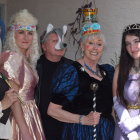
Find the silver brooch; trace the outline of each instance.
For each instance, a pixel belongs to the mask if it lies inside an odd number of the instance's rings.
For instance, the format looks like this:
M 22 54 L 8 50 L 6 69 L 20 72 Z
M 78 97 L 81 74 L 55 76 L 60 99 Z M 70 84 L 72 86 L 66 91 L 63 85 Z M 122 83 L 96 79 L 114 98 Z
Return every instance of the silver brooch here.
M 106 76 L 106 72 L 104 70 L 103 72 L 104 76 Z
M 97 91 L 99 86 L 98 85 L 98 84 L 93 82 L 93 83 L 90 84 L 90 87 L 93 92 L 96 92 Z
M 83 73 L 85 71 L 84 67 L 80 67 L 80 69 Z

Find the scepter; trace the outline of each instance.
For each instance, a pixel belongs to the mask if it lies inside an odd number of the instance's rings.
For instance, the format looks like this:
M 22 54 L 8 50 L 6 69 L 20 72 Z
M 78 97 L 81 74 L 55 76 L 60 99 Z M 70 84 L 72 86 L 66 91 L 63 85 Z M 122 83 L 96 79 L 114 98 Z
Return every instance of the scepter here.
M 9 82 L 4 75 L 5 74 L 0 73 L 1 74 L 1 78 L 5 81 L 10 88 L 12 88 L 11 84 Z M 25 104 L 22 100 L 20 96 L 17 96 L 17 97 L 22 104 L 24 105 Z M 17 93 L 16 92 L 16 94 L 17 94 Z
M 96 112 L 96 92 L 98 89 L 98 84 L 96 83 L 91 83 L 90 87 L 93 92 L 93 111 Z M 96 125 L 93 125 L 93 140 L 96 140 Z

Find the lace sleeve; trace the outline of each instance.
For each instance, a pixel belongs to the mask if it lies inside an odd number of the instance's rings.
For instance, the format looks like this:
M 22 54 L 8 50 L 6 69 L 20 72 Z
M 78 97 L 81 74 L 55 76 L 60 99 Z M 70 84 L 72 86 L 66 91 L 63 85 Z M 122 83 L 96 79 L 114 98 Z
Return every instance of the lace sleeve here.
M 54 77 L 52 84 L 53 88 L 52 89 L 53 95 L 52 102 L 53 102 L 57 104 L 63 105 L 67 103 L 68 102 L 72 101 L 75 95 L 77 94 L 78 90 L 78 76 L 76 68 L 72 65 L 64 64 L 55 75 L 55 79 Z
M 108 77 L 112 83 L 114 72 L 114 67 L 112 65 L 108 64 L 102 64 L 101 67 L 103 69 L 107 72 L 108 76 Z

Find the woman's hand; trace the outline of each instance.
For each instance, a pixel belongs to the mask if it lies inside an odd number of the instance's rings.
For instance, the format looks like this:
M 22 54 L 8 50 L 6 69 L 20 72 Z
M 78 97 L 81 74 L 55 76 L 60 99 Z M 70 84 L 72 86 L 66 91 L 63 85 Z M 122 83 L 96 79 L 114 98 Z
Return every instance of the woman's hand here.
M 16 92 L 14 89 L 9 89 L 9 90 L 5 92 L 5 95 L 2 101 L 1 100 L 2 106 L 3 111 L 4 110 L 8 108 L 15 102 L 18 100 Z
M 99 122 L 101 113 L 97 112 L 95 112 L 91 111 L 88 115 L 82 117 L 81 120 L 81 124 L 84 125 L 97 125 Z

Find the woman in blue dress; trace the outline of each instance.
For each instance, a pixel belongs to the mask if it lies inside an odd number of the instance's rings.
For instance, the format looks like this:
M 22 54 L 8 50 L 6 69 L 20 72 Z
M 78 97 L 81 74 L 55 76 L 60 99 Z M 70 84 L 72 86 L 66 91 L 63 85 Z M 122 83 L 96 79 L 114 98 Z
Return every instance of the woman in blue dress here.
M 108 64 L 100 65 L 98 63 L 102 55 L 105 43 L 104 35 L 101 33 L 100 26 L 97 22 L 92 24 L 85 25 L 82 29 L 81 45 L 81 49 L 83 53 L 83 56 L 72 64 L 64 64 L 60 66 L 61 68 L 57 72 L 53 81 L 53 94 L 51 102 L 49 105 L 47 113 L 52 117 L 60 121 L 64 122 L 64 127 L 62 136 L 61 140 L 113 140 L 114 128 L 114 121 L 112 115 L 111 116 L 113 103 L 112 94 L 112 78 L 114 70 L 112 66 Z

